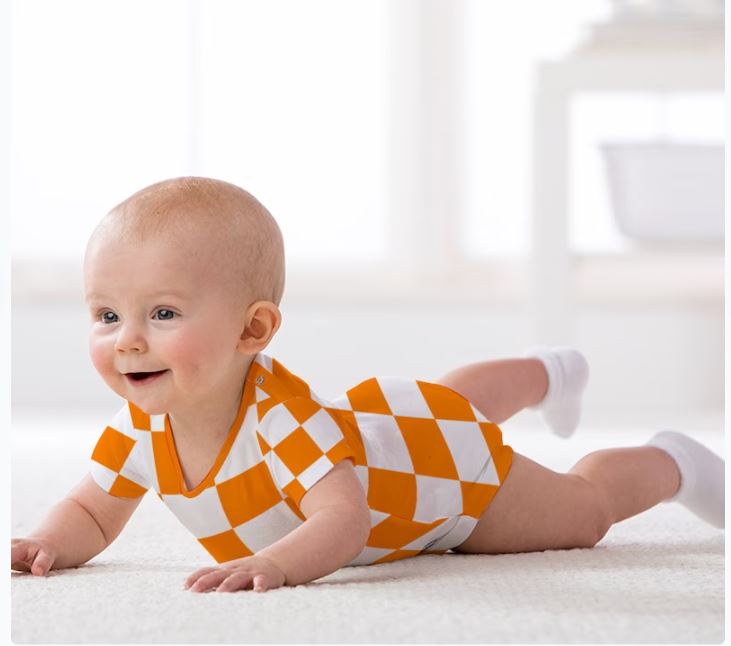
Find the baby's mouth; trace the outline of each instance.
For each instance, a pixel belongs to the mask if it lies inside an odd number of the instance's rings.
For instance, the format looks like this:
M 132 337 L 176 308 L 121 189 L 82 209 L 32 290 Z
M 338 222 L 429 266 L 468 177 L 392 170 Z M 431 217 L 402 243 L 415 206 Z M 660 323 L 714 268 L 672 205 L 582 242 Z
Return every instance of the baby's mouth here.
M 145 372 L 135 372 L 125 373 L 125 376 L 129 382 L 136 385 L 140 385 L 150 383 L 169 370 L 165 369 L 164 370 Z

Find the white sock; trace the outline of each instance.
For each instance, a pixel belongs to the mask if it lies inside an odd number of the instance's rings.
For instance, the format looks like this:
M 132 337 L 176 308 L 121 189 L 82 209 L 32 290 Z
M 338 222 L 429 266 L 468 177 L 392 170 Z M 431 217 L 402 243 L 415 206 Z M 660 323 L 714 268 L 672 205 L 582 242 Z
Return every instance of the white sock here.
M 562 437 L 570 437 L 577 428 L 581 414 L 581 404 L 583 393 L 589 378 L 589 368 L 585 357 L 577 350 L 567 347 L 534 347 L 524 353 L 524 358 L 537 358 L 544 364 L 548 377 L 548 388 L 544 399 L 532 409 L 539 411 L 552 432 Z
M 662 449 L 674 459 L 679 469 L 681 482 L 679 490 L 669 501 L 675 501 L 680 503 L 697 516 L 719 529 L 725 527 L 725 463 L 723 459 L 703 445 L 686 435 L 675 431 L 663 431 L 656 434 L 647 444 Z

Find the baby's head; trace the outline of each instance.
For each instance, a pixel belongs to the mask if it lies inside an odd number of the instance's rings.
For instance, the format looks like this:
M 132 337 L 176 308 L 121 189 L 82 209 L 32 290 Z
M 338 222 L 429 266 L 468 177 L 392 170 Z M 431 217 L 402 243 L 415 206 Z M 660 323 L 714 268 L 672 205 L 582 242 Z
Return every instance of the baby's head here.
M 242 299 L 267 300 L 279 305 L 284 287 L 284 252 L 281 232 L 274 218 L 255 197 L 235 185 L 215 179 L 196 177 L 183 177 L 163 181 L 142 189 L 112 209 L 95 228 L 87 247 L 87 257 L 102 244 L 141 244 L 154 240 L 166 245 L 177 253 L 186 250 L 199 260 L 216 263 L 220 279 L 239 291 Z
M 284 288 L 284 250 L 281 232 L 271 214 L 251 195 L 237 186 L 213 179 L 188 177 L 163 181 L 141 190 L 111 210 L 94 230 L 87 247 L 84 263 L 86 297 L 92 317 L 91 352 L 94 365 L 113 390 L 152 414 L 167 412 L 187 400 L 192 404 L 233 386 L 255 355 L 267 345 L 282 322 L 278 307 Z

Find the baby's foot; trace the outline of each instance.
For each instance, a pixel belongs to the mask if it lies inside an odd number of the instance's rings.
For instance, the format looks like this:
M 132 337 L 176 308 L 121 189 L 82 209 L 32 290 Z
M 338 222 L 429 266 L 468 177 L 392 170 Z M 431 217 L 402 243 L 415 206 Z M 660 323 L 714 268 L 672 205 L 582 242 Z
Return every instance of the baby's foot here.
M 548 388 L 544 399 L 532 409 L 539 411 L 552 432 L 562 437 L 569 437 L 574 433 L 580 421 L 582 397 L 589 378 L 589 366 L 584 356 L 577 350 L 567 347 L 534 347 L 525 352 L 524 357 L 540 359 L 544 365 L 548 376 Z
M 647 444 L 662 449 L 674 459 L 680 473 L 680 486 L 676 494 L 669 501 L 679 502 L 696 515 L 715 527 L 725 528 L 725 461 L 702 444 L 684 434 L 673 431 L 663 431 L 656 434 Z

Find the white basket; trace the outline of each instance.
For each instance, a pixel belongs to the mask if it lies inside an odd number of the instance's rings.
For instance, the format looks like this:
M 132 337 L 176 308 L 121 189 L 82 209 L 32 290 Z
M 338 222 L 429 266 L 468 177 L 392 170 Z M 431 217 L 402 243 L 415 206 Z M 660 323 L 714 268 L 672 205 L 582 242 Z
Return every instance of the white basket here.
M 603 143 L 602 148 L 606 166 L 612 209 L 620 230 L 629 237 L 651 241 L 677 240 L 708 241 L 724 239 L 724 145 L 683 144 L 664 142 Z

